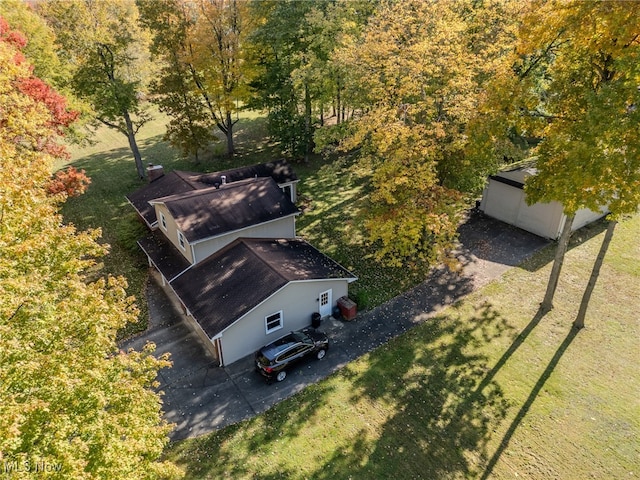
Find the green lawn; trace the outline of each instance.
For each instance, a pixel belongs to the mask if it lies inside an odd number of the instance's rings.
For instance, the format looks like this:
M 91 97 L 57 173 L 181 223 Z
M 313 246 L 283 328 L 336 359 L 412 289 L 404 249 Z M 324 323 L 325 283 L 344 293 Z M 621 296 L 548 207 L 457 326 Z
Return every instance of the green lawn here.
M 103 231 L 101 241 L 110 245 L 110 254 L 102 260 L 101 273 L 126 277 L 129 285 L 128 293 L 135 296 L 141 313 L 139 323 L 131 326 L 121 335 L 127 335 L 145 329 L 147 322 L 147 310 L 144 288 L 147 276 L 146 259 L 137 246 L 136 240 L 144 235 L 146 228 L 139 220 L 124 196 L 144 184 L 137 178 L 134 161 L 125 136 L 106 128 L 100 128 L 95 138 L 97 144 L 83 148 L 71 147 L 71 163 L 78 168 L 85 169 L 92 182 L 86 193 L 78 197 L 68 199 L 62 210 L 66 222 L 73 223 L 79 229 L 99 228 Z M 169 147 L 161 138 L 164 131 L 164 118 L 160 117 L 142 129 L 138 136 L 139 145 L 145 162 L 160 163 L 172 167 L 185 169 L 190 165 Z
M 640 216 L 619 226 L 594 293 L 584 329 L 577 333 L 570 326 L 603 234 L 575 244 L 568 254 L 553 311 L 541 318 L 536 311 L 544 292 L 553 252 L 547 248 L 534 258 L 404 335 L 343 368 L 339 372 L 252 419 L 210 435 L 173 444 L 166 456 L 183 467 L 191 479 L 214 478 L 355 478 L 552 478 L 573 479 L 596 478 L 633 478 L 640 475 L 640 383 L 638 370 L 640 330 L 637 301 L 640 290 Z
M 85 194 L 79 197 L 67 199 L 62 211 L 66 222 L 72 223 L 79 229 L 99 228 L 103 231 L 101 241 L 110 245 L 110 253 L 99 267 L 102 274 L 121 275 L 127 279 L 129 286 L 128 293 L 135 296 L 141 313 L 138 324 L 129 326 L 121 335 L 126 336 L 144 330 L 147 324 L 147 308 L 145 298 L 145 286 L 147 278 L 146 258 L 137 246 L 136 240 L 146 234 L 146 228 L 139 220 L 124 196 L 145 184 L 137 178 L 133 158 L 124 135 L 102 126 L 96 133 L 93 145 L 81 147 L 70 146 L 71 158 L 68 163 L 60 164 L 55 168 L 61 168 L 69 164 L 86 171 L 92 182 Z M 143 127 L 136 136 L 144 162 L 163 165 L 166 171 L 177 169 L 193 171 L 214 171 L 273 159 L 275 147 L 265 141 L 266 133 L 265 119 L 251 111 L 242 116 L 236 128 L 236 141 L 240 154 L 232 161 L 223 155 L 223 146 L 219 144 L 214 145 L 211 152 L 197 164 L 183 156 L 162 139 L 165 131 L 166 117 L 156 113 L 155 119 Z
M 416 271 L 407 274 L 406 269 L 382 267 L 369 256 L 370 251 L 357 233 L 361 203 L 364 197 L 362 175 L 349 159 L 326 159 L 316 154 L 309 163 L 294 162 L 294 167 L 301 180 L 299 185 L 300 205 L 304 213 L 298 219 L 298 234 L 354 272 L 360 279 L 353 286 L 351 294 L 357 301 L 361 310 L 380 304 L 423 280 L 426 272 Z M 144 294 L 144 287 L 147 279 L 146 258 L 136 245 L 136 240 L 145 234 L 145 229 L 124 196 L 142 186 L 143 182 L 137 179 L 134 162 L 125 137 L 121 134 L 107 128 L 100 128 L 95 136 L 96 144 L 85 147 L 71 147 L 71 164 L 86 171 L 92 182 L 86 194 L 68 200 L 63 208 L 65 220 L 76 225 L 79 229 L 102 228 L 102 241 L 110 245 L 110 256 L 104 259 L 102 273 L 125 276 L 129 284 L 129 293 L 137 298 L 141 314 L 138 324 L 130 326 L 122 335 L 135 333 L 146 328 L 147 309 Z M 165 171 L 177 169 L 208 172 L 269 161 L 279 157 L 277 146 L 267 141 L 265 117 L 252 112 L 245 112 L 236 126 L 236 145 L 238 153 L 233 160 L 226 158 L 222 144 L 214 145 L 211 152 L 197 164 L 183 157 L 162 139 L 166 118 L 160 114 L 139 132 L 137 137 L 144 163 L 163 164 Z
M 166 455 L 185 468 L 188 478 L 572 478 L 631 478 L 640 475 L 639 334 L 638 300 L 640 289 L 640 216 L 619 226 L 591 302 L 586 328 L 576 334 L 569 329 L 603 234 L 577 236 L 566 260 L 554 310 L 542 319 L 535 313 L 544 293 L 553 253 L 549 248 L 436 317 L 255 418 L 204 437 L 171 445 Z M 419 282 L 425 273 L 379 267 L 370 257 L 369 248 L 358 233 L 362 201 L 367 193 L 360 173 L 348 158 L 328 159 L 316 157 L 308 164 L 294 165 L 301 179 L 299 233 L 359 276 L 352 292 L 362 306 L 374 306 Z M 72 163 L 87 171 L 94 181 L 86 194 L 65 204 L 64 217 L 81 228 L 102 228 L 104 241 L 111 243 L 111 254 L 104 259 L 103 272 L 126 276 L 142 310 L 141 323 L 125 334 L 144 327 L 146 263 L 134 242 L 144 231 L 123 196 L 140 186 L 125 138 L 101 129 L 98 145 L 73 151 Z M 233 164 L 215 152 L 198 165 L 182 158 L 161 140 L 165 120 L 160 117 L 138 135 L 145 162 L 161 163 L 168 169 L 211 171 L 276 158 L 277 148 L 264 140 L 264 119 L 251 114 L 238 123 L 239 154 Z

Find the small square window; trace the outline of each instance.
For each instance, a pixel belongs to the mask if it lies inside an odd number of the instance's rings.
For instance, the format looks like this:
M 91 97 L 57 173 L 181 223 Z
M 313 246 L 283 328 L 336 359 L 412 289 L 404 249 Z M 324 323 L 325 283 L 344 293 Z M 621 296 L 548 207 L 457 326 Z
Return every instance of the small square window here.
M 180 246 L 184 251 L 186 248 L 185 243 L 185 239 L 182 233 L 181 232 L 177 232 L 178 240 Z
M 329 301 L 329 292 L 323 292 L 320 296 L 320 306 L 324 306 L 328 305 Z
M 163 213 L 160 213 L 160 217 L 162 229 L 163 228 L 166 232 L 167 228 L 166 219 Z
M 283 326 L 283 315 L 281 311 L 265 317 L 266 333 L 268 334 L 274 331 L 281 329 Z

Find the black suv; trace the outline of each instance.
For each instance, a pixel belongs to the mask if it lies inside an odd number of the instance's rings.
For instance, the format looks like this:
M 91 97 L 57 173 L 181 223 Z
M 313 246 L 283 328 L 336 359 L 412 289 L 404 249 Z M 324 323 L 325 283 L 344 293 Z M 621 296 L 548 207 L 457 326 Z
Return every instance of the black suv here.
M 306 357 L 313 355 L 318 359 L 323 359 L 329 346 L 327 335 L 323 333 L 310 328 L 297 331 L 293 331 L 286 335 L 263 347 L 255 353 L 255 360 L 256 370 L 260 372 L 269 382 L 274 379 L 279 382 L 284 380 L 287 374 L 285 370 L 293 364 Z

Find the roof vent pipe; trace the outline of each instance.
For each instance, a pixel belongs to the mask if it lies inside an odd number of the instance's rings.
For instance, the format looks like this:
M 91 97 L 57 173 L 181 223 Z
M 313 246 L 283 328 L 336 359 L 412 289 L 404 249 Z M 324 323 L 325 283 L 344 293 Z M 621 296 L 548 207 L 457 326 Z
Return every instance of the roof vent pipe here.
M 227 177 L 224 175 L 221 176 L 221 181 L 222 185 L 226 185 L 227 183 Z

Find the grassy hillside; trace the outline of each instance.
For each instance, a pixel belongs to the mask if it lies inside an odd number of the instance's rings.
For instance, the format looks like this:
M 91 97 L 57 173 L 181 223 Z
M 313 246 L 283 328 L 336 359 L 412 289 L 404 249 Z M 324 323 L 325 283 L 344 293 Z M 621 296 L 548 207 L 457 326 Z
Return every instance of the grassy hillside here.
M 569 251 L 553 311 L 542 318 L 536 311 L 543 296 L 553 252 L 547 248 L 525 264 L 399 338 L 352 363 L 335 374 L 255 418 L 210 435 L 172 445 L 166 455 L 186 469 L 188 478 L 300 478 L 330 479 L 415 478 L 552 478 L 573 479 L 596 478 L 632 478 L 640 474 L 640 375 L 637 368 L 640 332 L 636 300 L 640 291 L 640 216 L 619 226 L 604 266 L 587 315 L 586 328 L 577 333 L 570 328 L 603 233 L 580 243 L 579 237 Z

